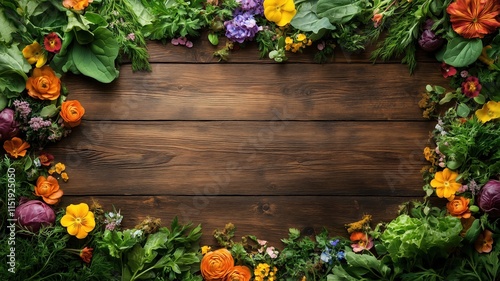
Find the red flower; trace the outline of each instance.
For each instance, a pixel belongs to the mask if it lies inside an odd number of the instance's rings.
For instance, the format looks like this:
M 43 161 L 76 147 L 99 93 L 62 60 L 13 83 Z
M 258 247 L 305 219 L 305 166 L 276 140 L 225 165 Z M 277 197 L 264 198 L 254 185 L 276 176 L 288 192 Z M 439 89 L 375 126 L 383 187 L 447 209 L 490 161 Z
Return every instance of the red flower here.
M 80 256 L 85 263 L 90 263 L 92 256 L 93 248 L 86 247 L 80 251 Z
M 478 78 L 473 76 L 469 76 L 461 85 L 462 91 L 467 97 L 472 98 L 477 97 L 479 94 L 482 88 Z
M 441 66 L 441 72 L 444 78 L 450 77 L 455 75 L 457 72 L 457 70 L 453 67 L 449 65 L 444 62 L 443 62 Z
M 61 40 L 58 35 L 54 32 L 47 34 L 44 38 L 44 46 L 46 50 L 50 52 L 57 53 L 60 51 L 62 45 Z
M 41 165 L 46 166 L 50 166 L 53 160 L 54 160 L 54 156 L 51 154 L 45 152 L 41 152 L 38 158 L 39 160 Z
M 500 25 L 500 23 L 497 17 L 500 13 L 500 5 L 498 0 L 456 0 L 447 7 L 447 13 L 450 14 L 450 19 L 454 31 L 465 38 L 483 38 L 485 34 L 493 33 Z

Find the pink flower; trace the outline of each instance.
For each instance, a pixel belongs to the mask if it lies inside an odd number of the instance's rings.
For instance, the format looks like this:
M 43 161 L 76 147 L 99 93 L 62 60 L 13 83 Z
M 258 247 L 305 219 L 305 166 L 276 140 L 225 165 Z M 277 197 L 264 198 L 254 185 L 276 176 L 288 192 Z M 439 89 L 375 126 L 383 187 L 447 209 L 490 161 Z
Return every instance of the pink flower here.
M 277 258 L 278 254 L 278 251 L 274 249 L 276 248 L 274 247 L 267 247 L 266 249 L 266 253 L 273 259 Z
M 351 234 L 350 239 L 355 244 L 351 244 L 351 248 L 352 247 L 354 252 L 360 252 L 364 250 L 369 250 L 373 247 L 374 243 L 373 242 L 373 238 L 369 237 L 369 236 L 362 232 L 356 231 Z
M 457 72 L 457 70 L 453 67 L 449 65 L 444 62 L 443 62 L 441 66 L 441 72 L 444 78 L 450 77 L 455 75 Z

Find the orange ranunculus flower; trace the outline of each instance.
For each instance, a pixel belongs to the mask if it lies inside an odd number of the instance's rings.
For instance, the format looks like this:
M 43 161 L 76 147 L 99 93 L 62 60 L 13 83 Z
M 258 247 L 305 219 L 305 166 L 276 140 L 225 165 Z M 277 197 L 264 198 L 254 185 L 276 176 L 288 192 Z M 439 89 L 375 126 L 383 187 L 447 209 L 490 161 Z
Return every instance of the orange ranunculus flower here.
M 225 278 L 224 281 L 248 281 L 250 280 L 252 275 L 250 270 L 248 267 L 244 266 L 234 266 L 229 272 Z
M 483 38 L 485 35 L 493 32 L 500 27 L 500 22 L 498 19 L 498 15 L 500 15 L 500 5 L 498 1 L 494 0 L 457 0 L 448 6 L 446 11 L 450 14 L 450 19 L 454 31 L 465 38 Z
M 430 183 L 431 186 L 436 189 L 436 193 L 438 197 L 442 198 L 446 198 L 450 201 L 454 199 L 456 193 L 461 186 L 461 184 L 455 181 L 458 177 L 458 173 L 446 168 L 441 172 L 437 172 L 434 177 L 434 178 Z
M 29 64 L 35 64 L 36 62 L 36 67 L 39 68 L 43 66 L 47 61 L 47 57 L 42 47 L 39 43 L 35 41 L 31 44 L 26 46 L 22 51 L 23 57 L 27 60 Z
M 460 196 L 456 196 L 453 200 L 448 202 L 446 206 L 449 213 L 453 216 L 458 218 L 462 218 L 466 219 L 471 217 L 471 213 L 469 209 L 469 204 L 470 200 L 464 197 Z
M 10 140 L 5 141 L 3 145 L 3 147 L 8 154 L 12 157 L 16 158 L 25 156 L 27 152 L 27 150 L 30 146 L 28 143 L 17 137 L 15 137 Z
M 26 88 L 28 91 L 28 93 L 31 97 L 42 100 L 55 100 L 60 96 L 61 83 L 60 79 L 56 75 L 54 71 L 48 66 L 43 66 L 40 68 L 36 68 L 34 69 L 31 77 L 29 77 L 26 83 Z
M 478 236 L 478 237 L 476 241 L 475 242 L 475 248 L 478 253 L 488 253 L 492 251 L 493 247 L 493 242 L 492 232 L 486 229 Z
M 49 176 L 46 178 L 40 175 L 36 183 L 35 190 L 35 196 L 41 196 L 43 200 L 48 204 L 53 205 L 59 202 L 63 194 L 63 192 L 60 187 L 56 178 Z
M 68 234 L 75 236 L 80 239 L 87 237 L 88 233 L 92 231 L 95 227 L 95 217 L 93 212 L 89 211 L 89 207 L 86 203 L 81 203 L 77 205 L 71 204 L 66 208 L 66 214 L 62 217 L 60 222 L 62 226 L 67 228 Z
M 70 100 L 72 101 L 66 101 L 62 103 L 61 108 L 60 115 L 64 120 L 66 124 L 70 127 L 74 127 L 78 126 L 81 122 L 81 119 L 85 113 L 85 109 L 82 106 L 79 101 L 75 100 Z
M 89 4 L 93 2 L 93 0 L 63 0 L 63 3 L 62 3 L 65 8 L 71 9 L 79 11 L 84 10 Z
M 223 248 L 215 251 L 209 252 L 203 256 L 200 267 L 203 278 L 207 281 L 222 281 L 227 275 L 234 266 L 234 260 L 230 252 L 227 249 Z

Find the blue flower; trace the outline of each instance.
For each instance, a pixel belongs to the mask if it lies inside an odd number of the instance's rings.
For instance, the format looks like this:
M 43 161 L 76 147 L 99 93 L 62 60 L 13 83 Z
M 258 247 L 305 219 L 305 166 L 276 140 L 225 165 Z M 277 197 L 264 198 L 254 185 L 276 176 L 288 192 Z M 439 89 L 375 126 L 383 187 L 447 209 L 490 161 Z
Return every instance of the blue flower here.
M 332 257 L 330 251 L 330 249 L 326 248 L 325 249 L 322 253 L 321 252 L 320 258 L 324 263 L 328 263 L 332 262 Z
M 335 239 L 337 240 L 332 240 L 330 241 L 330 245 L 333 247 L 337 246 L 338 242 L 339 244 L 339 239 Z
M 339 251 L 337 254 L 337 258 L 340 262 L 341 261 L 345 259 L 345 252 L 343 251 Z

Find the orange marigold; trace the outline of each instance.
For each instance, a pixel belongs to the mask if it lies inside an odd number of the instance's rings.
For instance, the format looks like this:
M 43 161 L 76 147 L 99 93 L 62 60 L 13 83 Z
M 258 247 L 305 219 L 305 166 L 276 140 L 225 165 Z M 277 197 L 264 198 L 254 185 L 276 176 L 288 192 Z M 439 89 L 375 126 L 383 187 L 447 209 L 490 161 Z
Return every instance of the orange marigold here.
M 465 38 L 483 38 L 485 34 L 490 34 L 500 27 L 500 23 L 498 17 L 500 14 L 500 3 L 496 0 L 458 0 L 448 5 L 447 10 L 448 14 L 450 14 L 450 19 L 454 31 Z

